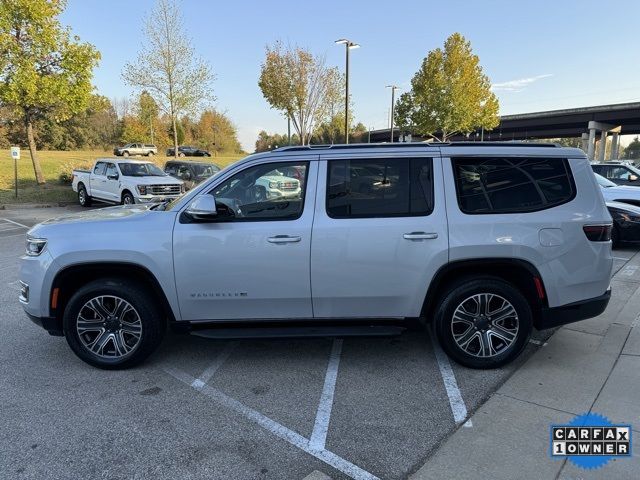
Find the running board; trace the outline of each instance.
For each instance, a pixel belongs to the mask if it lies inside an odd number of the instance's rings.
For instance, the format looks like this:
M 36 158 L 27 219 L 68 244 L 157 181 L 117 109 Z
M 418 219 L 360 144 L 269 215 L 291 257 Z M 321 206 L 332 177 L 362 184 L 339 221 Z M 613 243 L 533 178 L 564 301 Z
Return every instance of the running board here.
M 200 337 L 214 339 L 241 339 L 264 338 L 312 338 L 319 337 L 384 336 L 398 336 L 407 329 L 398 326 L 378 325 L 368 326 L 338 326 L 288 327 L 284 326 L 274 327 L 258 327 L 214 328 L 193 330 L 189 334 Z

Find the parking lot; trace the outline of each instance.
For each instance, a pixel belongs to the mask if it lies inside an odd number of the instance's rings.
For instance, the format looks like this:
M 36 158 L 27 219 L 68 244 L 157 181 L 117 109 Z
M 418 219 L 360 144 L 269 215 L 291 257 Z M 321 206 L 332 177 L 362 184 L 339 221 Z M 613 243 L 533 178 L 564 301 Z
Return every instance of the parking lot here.
M 0 211 L 0 325 L 2 329 L 0 369 L 3 381 L 0 397 L 3 412 L 0 431 L 0 471 L 4 478 L 268 478 L 302 478 L 317 470 L 333 478 L 405 478 L 417 469 L 456 428 L 474 428 L 467 418 L 535 351 L 543 347 L 551 331 L 535 333 L 524 354 L 510 367 L 492 371 L 470 370 L 449 362 L 427 332 L 411 330 L 398 337 L 336 339 L 213 341 L 187 335 L 168 334 L 160 350 L 140 367 L 126 371 L 101 371 L 88 366 L 73 354 L 63 338 L 52 337 L 27 319 L 18 302 L 18 258 L 24 250 L 24 235 L 28 227 L 48 217 L 78 209 L 73 208 Z M 615 250 L 617 272 L 637 252 L 632 249 Z

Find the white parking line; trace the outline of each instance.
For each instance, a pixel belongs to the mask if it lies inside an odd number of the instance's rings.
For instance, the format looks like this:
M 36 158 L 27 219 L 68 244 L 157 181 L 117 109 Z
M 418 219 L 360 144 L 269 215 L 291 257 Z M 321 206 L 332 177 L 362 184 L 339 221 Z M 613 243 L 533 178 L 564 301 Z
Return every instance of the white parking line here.
M 210 386 L 205 384 L 195 389 L 221 405 L 234 411 L 273 434 L 356 480 L 377 480 L 377 477 L 337 455 L 325 449 L 319 450 L 312 447 L 308 439 L 233 398 Z M 184 384 L 192 386 L 196 379 L 182 371 L 168 366 L 166 372 Z
M 192 382 L 191 386 L 194 388 L 200 388 L 206 384 L 213 376 L 216 372 L 224 363 L 228 358 L 240 342 L 231 342 L 224 348 L 216 358 L 213 364 L 206 369 L 199 377 Z
M 334 398 L 335 389 L 341 352 L 343 343 L 343 339 L 334 339 L 332 349 L 325 377 L 324 385 L 317 412 L 314 426 L 310 440 L 310 446 L 321 451 L 325 448 L 326 441 L 330 419 Z
M 435 334 L 430 331 L 430 336 L 433 346 L 435 355 L 448 397 L 454 420 L 458 424 L 463 422 L 467 416 L 468 412 L 456 380 L 455 376 L 448 358 L 442 350 L 435 339 Z M 463 426 L 468 427 L 473 426 L 470 419 Z
M 0 219 L 10 223 L 17 225 L 24 228 L 30 229 L 32 227 L 28 227 L 28 226 L 14 221 L 9 219 L 4 218 Z

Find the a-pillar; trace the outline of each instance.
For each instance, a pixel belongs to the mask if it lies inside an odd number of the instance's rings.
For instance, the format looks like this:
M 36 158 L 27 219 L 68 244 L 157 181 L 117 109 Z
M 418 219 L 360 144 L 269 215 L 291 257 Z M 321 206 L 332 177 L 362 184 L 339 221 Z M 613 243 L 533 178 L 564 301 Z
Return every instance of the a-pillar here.
M 598 153 L 598 161 L 600 162 L 604 162 L 605 158 L 606 145 L 607 137 L 607 133 L 606 129 L 601 131 L 600 145 L 600 149 Z

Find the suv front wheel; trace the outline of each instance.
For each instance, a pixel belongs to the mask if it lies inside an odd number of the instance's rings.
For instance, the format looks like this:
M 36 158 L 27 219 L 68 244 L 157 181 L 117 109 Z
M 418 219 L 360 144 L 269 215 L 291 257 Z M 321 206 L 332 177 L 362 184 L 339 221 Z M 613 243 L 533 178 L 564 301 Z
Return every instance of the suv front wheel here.
M 520 354 L 528 342 L 532 328 L 532 314 L 530 305 L 519 290 L 505 281 L 491 277 L 465 280 L 450 287 L 437 309 L 435 320 L 436 334 L 442 347 L 451 358 L 466 367 L 484 369 L 497 368 L 510 362 Z
M 76 355 L 88 364 L 105 369 L 123 369 L 137 365 L 149 356 L 159 345 L 165 332 L 166 323 L 160 310 L 147 291 L 135 283 L 114 278 L 93 281 L 78 290 L 69 301 L 64 312 L 63 324 L 66 340 Z

